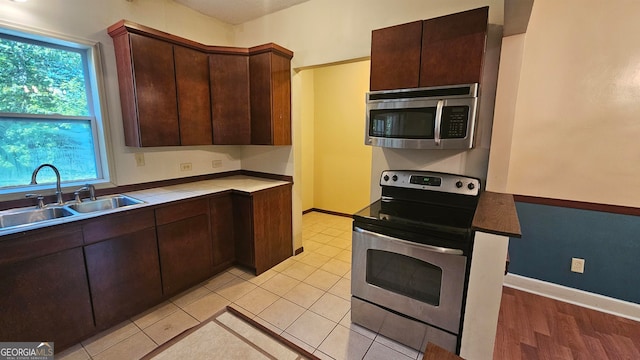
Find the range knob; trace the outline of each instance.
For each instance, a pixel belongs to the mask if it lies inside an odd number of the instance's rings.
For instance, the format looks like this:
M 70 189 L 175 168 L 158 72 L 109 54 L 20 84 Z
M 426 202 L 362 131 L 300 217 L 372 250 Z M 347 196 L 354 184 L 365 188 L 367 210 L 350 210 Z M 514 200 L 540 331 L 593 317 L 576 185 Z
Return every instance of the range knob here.
M 457 188 L 462 188 L 463 184 L 462 181 L 457 181 L 456 184 L 455 184 Z
M 475 187 L 476 186 L 472 183 L 469 183 L 467 186 L 469 190 L 473 190 Z
M 398 176 L 397 175 L 393 175 L 392 178 L 392 179 L 394 182 L 398 180 Z
M 385 180 L 383 181 L 388 181 L 389 180 L 389 176 L 388 175 L 384 175 L 383 179 Z

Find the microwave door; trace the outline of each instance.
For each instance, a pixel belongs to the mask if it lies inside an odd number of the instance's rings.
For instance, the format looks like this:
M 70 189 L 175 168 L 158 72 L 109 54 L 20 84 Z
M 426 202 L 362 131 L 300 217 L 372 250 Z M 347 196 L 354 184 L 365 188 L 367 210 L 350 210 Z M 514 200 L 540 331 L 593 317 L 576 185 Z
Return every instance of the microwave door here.
M 434 141 L 435 133 L 435 122 L 437 107 L 421 107 L 417 108 L 387 109 L 373 109 L 369 111 L 368 128 L 368 143 L 372 145 L 391 147 L 406 147 L 412 142 L 418 142 L 426 140 Z

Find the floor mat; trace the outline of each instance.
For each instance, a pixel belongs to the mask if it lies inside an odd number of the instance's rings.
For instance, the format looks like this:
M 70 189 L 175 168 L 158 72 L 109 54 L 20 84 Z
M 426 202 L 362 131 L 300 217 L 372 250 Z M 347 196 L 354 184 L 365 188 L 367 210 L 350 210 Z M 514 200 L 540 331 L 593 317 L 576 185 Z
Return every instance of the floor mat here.
M 197 359 L 247 359 L 251 360 L 272 359 L 294 360 L 301 359 L 318 359 L 318 358 L 278 335 L 229 306 L 223 311 L 197 326 L 183 333 L 146 355 L 143 359 L 165 360 L 182 358 Z

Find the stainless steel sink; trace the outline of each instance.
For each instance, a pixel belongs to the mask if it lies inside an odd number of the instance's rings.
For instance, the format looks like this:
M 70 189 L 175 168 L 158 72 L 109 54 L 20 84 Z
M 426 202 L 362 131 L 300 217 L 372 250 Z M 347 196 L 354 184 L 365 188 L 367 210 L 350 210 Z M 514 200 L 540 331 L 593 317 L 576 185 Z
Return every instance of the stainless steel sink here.
M 74 215 L 75 213 L 64 207 L 51 207 L 42 209 L 34 208 L 24 208 L 0 211 L 0 229 L 16 226 L 31 224 L 43 221 L 56 219 Z
M 109 210 L 143 203 L 144 202 L 124 195 L 113 195 L 109 196 L 101 197 L 95 200 L 91 200 L 85 199 L 85 201 L 78 203 L 74 203 L 66 205 L 71 209 L 79 213 L 88 213 L 92 212 Z
M 74 216 L 79 216 L 86 213 L 93 213 L 115 209 L 144 203 L 143 201 L 124 195 L 119 194 L 108 196 L 100 197 L 95 200 L 85 199 L 81 202 L 68 203 L 64 205 L 49 205 L 43 208 L 33 207 L 19 208 L 0 211 L 0 230 L 7 230 L 18 227 L 22 229 L 26 228 L 31 225 L 51 220 Z

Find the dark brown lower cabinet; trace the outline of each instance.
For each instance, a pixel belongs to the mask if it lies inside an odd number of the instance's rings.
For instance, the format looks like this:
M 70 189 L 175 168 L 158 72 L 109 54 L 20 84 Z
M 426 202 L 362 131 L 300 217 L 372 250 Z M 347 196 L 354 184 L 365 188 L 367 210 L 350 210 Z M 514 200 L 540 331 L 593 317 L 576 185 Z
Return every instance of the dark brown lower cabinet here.
M 255 269 L 256 274 L 262 273 L 291 256 L 293 252 L 292 235 L 292 222 L 291 183 L 280 186 L 255 192 L 250 194 L 244 193 L 234 193 L 234 214 L 236 247 L 236 260 L 241 264 Z
M 235 257 L 238 264 L 251 268 L 255 268 L 255 255 L 253 231 L 253 218 L 252 213 L 253 201 L 250 194 L 237 192 L 233 196 L 234 231 L 235 241 Z
M 162 297 L 162 290 L 156 234 L 152 210 L 144 210 L 140 212 L 130 212 L 108 217 L 88 223 L 83 229 L 85 243 L 97 239 L 101 240 L 84 248 L 96 326 L 101 329 L 114 325 L 158 303 Z M 112 237 L 102 240 L 106 232 Z
M 230 192 L 225 194 L 213 196 L 209 199 L 212 249 L 213 272 L 217 273 L 231 266 L 235 260 L 234 228 L 233 223 L 234 219 L 233 214 L 233 200 Z
M 0 240 L 0 341 L 53 341 L 59 351 L 150 308 L 165 299 L 237 263 L 254 269 L 258 275 L 292 255 L 291 183 L 251 193 L 229 192 L 147 208 L 136 209 L 98 217 L 71 224 L 66 224 L 4 236 Z
M 7 265 L 0 266 L 0 307 L 2 313 L 0 323 L 0 341 L 16 341 L 25 342 L 48 341 L 55 342 L 56 349 L 66 348 L 80 341 L 94 331 L 94 326 L 82 248 L 77 247 L 52 254 Z
M 212 244 L 210 235 L 209 218 L 209 206 L 207 198 L 189 201 L 185 201 L 161 207 L 156 209 L 157 234 L 163 285 L 163 292 L 165 296 L 172 295 L 211 276 L 212 272 L 211 253 Z

